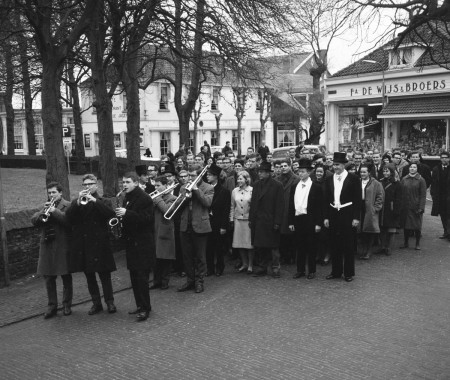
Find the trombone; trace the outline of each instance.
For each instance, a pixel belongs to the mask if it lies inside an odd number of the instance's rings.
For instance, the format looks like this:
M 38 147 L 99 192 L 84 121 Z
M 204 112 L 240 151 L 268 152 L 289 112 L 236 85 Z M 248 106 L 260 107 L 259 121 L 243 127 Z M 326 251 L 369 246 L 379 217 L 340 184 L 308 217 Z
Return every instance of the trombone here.
M 80 205 L 86 205 L 89 201 L 87 197 L 87 195 L 90 195 L 91 194 L 90 189 L 89 189 L 86 194 L 81 197 L 80 200 Z
M 174 183 L 161 192 L 159 192 L 156 190 L 148 195 L 153 199 L 151 200 L 155 200 L 158 197 L 168 193 L 172 191 L 172 190 L 178 185 Z
M 202 170 L 198 176 L 192 181 L 189 182 L 184 189 L 185 191 L 179 195 L 175 201 L 173 202 L 164 215 L 164 218 L 168 220 L 172 219 L 172 218 L 184 203 L 187 199 L 191 198 L 193 188 L 202 178 L 207 171 L 210 165 L 206 165 Z
M 48 222 L 50 215 L 50 211 L 49 213 L 50 208 L 54 207 L 56 201 L 56 197 L 54 197 L 50 200 L 50 204 L 46 207 L 45 207 L 41 216 L 41 221 L 45 223 Z

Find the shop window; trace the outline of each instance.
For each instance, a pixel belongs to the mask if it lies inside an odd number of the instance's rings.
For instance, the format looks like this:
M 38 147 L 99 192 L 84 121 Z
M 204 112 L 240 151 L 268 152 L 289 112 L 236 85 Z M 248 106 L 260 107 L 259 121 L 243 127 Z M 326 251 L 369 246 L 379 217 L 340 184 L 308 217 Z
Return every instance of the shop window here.
M 218 138 L 218 134 L 217 131 L 211 131 L 211 141 L 210 139 L 211 146 L 215 146 L 219 145 L 218 140 L 219 142 Z
M 161 85 L 160 83 L 160 101 L 159 110 L 168 110 L 169 89 L 169 85 L 167 84 L 162 83 Z
M 14 149 L 23 149 L 23 136 L 24 126 L 23 121 L 25 120 L 20 119 L 14 121 Z
M 170 150 L 170 132 L 161 132 L 160 135 L 160 151 L 161 155 L 166 155 Z
M 399 125 L 397 146 L 408 151 L 419 150 L 423 151 L 423 155 L 434 156 L 439 156 L 441 151 L 445 150 L 446 142 L 446 120 L 434 119 L 427 120 L 402 120 Z
M 220 88 L 218 87 L 213 87 L 212 93 L 211 108 L 212 111 L 218 111 L 219 109 L 219 94 Z

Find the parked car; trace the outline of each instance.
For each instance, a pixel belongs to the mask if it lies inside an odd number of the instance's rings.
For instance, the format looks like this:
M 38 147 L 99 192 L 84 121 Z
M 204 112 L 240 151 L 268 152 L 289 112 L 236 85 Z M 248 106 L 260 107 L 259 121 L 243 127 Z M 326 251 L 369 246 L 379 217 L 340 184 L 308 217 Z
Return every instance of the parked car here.
M 275 148 L 272 153 L 273 155 L 273 159 L 277 160 L 282 159 L 288 157 L 288 153 L 291 148 L 296 148 L 296 146 L 285 146 L 287 147 Z M 304 145 L 302 151 L 304 150 L 308 150 L 310 158 L 312 158 L 315 154 L 319 153 L 324 154 L 326 153 L 326 147 L 323 145 Z

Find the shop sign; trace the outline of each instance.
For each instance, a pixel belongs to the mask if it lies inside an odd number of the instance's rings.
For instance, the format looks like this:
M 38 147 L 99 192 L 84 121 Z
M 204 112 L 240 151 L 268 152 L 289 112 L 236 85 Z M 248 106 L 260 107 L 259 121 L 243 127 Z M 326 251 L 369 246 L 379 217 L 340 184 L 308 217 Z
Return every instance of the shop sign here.
M 441 90 L 444 90 L 449 87 L 445 79 L 439 80 L 415 81 L 411 81 L 396 83 L 385 83 L 385 95 L 400 93 L 429 92 Z M 350 95 L 353 97 L 359 96 L 382 95 L 383 89 L 382 84 L 370 86 L 356 87 L 350 88 Z

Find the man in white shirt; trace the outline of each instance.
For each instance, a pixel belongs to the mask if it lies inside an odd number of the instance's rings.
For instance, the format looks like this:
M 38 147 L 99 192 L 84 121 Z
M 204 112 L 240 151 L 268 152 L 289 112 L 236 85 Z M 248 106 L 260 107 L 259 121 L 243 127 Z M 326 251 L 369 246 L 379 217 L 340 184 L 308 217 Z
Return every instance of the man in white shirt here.
M 333 158 L 333 163 L 334 175 L 327 178 L 325 184 L 325 195 L 324 226 L 330 229 L 330 245 L 332 264 L 332 273 L 326 277 L 327 279 L 340 278 L 344 274 L 345 281 L 351 282 L 355 273 L 355 250 L 354 241 L 356 232 L 356 228 L 359 224 L 362 196 L 360 181 L 356 175 L 347 172 L 344 167 L 347 162 L 346 154 L 341 152 L 335 152 Z
M 304 277 L 306 273 L 306 262 L 308 262 L 308 279 L 314 279 L 316 270 L 317 235 L 321 230 L 323 219 L 323 196 L 322 187 L 317 183 L 313 183 L 310 176 L 313 167 L 310 159 L 306 158 L 299 158 L 299 169 L 298 173 L 300 180 L 296 186 L 290 193 L 288 219 L 289 225 L 289 229 L 294 232 L 297 243 L 297 271 L 293 277 L 295 279 Z

